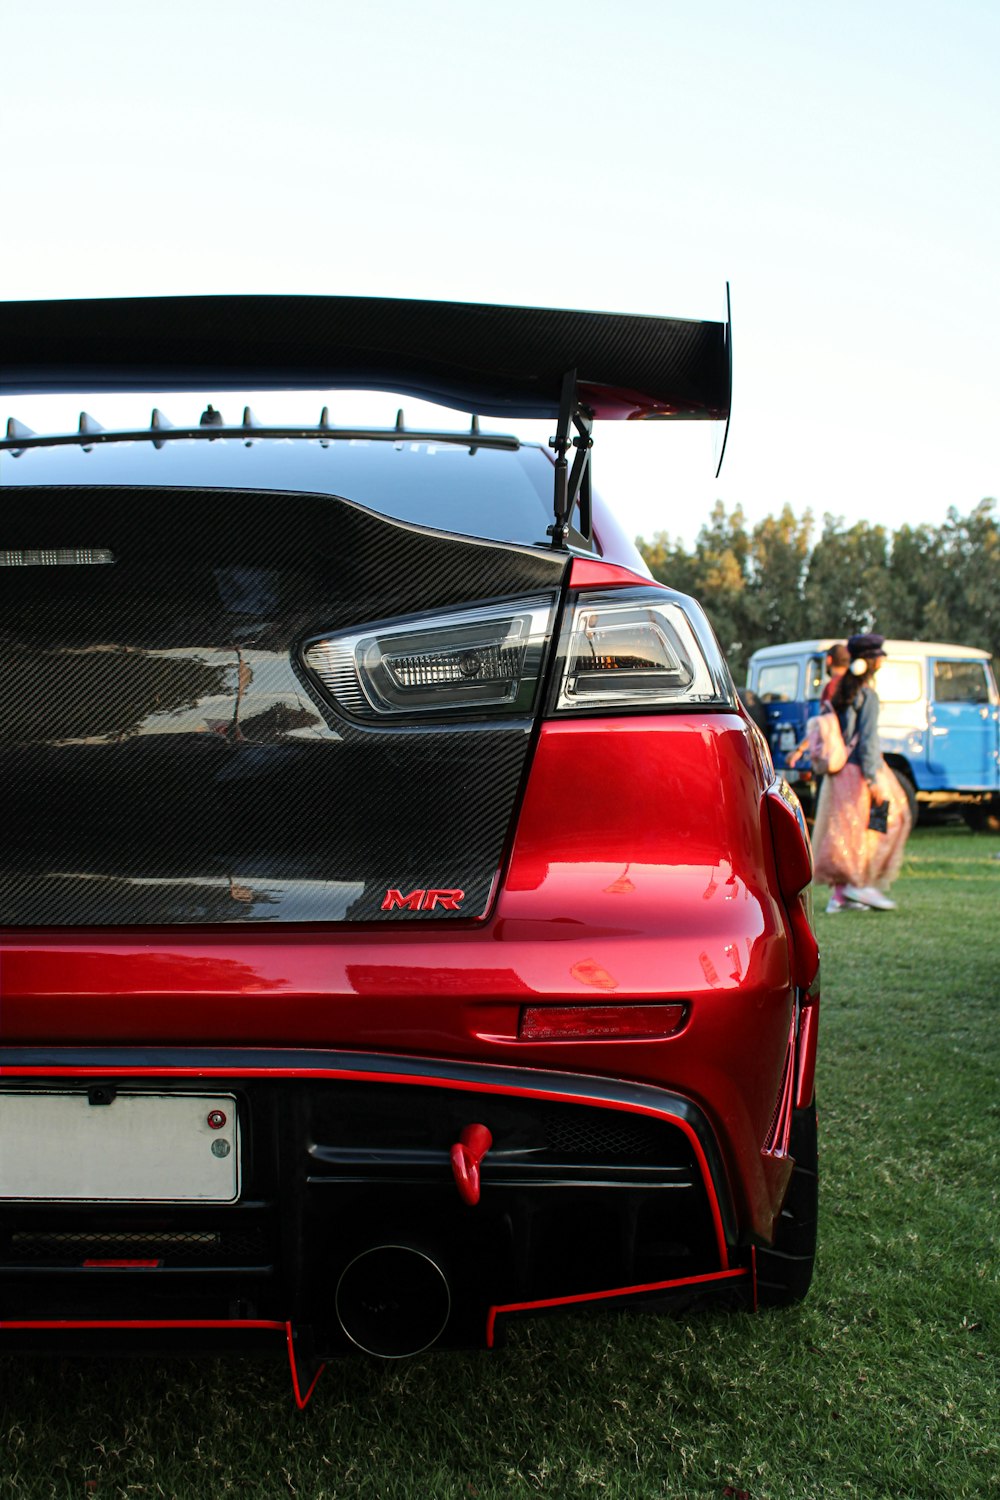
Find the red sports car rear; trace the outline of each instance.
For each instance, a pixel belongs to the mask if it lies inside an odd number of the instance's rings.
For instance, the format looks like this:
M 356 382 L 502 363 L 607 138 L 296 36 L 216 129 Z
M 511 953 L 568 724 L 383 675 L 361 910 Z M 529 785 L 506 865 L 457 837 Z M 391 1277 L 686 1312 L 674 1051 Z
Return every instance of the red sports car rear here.
M 567 1304 L 708 1290 L 781 1303 L 805 1294 L 815 1246 L 816 1169 L 814 1075 L 819 962 L 809 917 L 810 855 L 802 817 L 739 702 L 706 618 L 695 601 L 653 583 L 588 483 L 594 415 L 726 416 L 729 336 L 722 324 L 342 299 L 184 299 L 180 302 L 7 305 L 4 381 L 21 390 L 386 386 L 486 412 L 554 418 L 552 453 L 483 431 L 360 430 L 262 427 L 250 411 L 229 427 L 211 405 L 196 426 L 107 433 L 83 416 L 76 434 L 37 436 L 13 420 L 0 450 L 5 494 L 0 559 L 0 776 L 5 802 L 0 878 L 0 1346 L 71 1347 L 95 1334 L 124 1343 L 287 1342 L 300 1401 L 324 1358 L 358 1348 L 386 1356 L 494 1342 L 508 1314 Z

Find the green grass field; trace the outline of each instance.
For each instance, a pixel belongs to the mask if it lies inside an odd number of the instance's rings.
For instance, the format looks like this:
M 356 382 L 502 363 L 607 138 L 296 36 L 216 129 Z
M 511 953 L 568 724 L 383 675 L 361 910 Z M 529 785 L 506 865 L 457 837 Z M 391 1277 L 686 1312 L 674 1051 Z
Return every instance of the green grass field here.
M 1000 838 L 952 827 L 916 831 L 897 890 L 898 912 L 818 916 L 825 974 L 819 1079 L 822 1190 L 821 1249 L 812 1291 L 799 1310 L 768 1314 L 710 1312 L 674 1319 L 632 1312 L 516 1322 L 498 1355 L 433 1356 L 393 1365 L 352 1360 L 329 1368 L 305 1417 L 294 1412 L 282 1361 L 53 1361 L 13 1355 L 0 1362 L 0 1497 L 325 1497 L 660 1496 L 678 1500 L 803 1497 L 987 1497 L 1000 1495 L 1000 920 Z

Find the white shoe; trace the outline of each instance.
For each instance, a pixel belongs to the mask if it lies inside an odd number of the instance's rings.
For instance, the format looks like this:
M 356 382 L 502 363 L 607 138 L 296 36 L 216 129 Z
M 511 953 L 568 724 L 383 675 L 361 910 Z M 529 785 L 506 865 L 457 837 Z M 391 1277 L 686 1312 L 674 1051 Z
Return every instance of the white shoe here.
M 869 908 L 865 904 L 853 899 L 839 898 L 832 894 L 825 909 L 825 914 L 835 914 L 847 910 L 865 911 Z
M 867 907 L 882 910 L 896 910 L 896 903 L 881 891 L 872 886 L 860 888 L 848 885 L 844 889 L 844 894 L 849 900 L 861 903 Z

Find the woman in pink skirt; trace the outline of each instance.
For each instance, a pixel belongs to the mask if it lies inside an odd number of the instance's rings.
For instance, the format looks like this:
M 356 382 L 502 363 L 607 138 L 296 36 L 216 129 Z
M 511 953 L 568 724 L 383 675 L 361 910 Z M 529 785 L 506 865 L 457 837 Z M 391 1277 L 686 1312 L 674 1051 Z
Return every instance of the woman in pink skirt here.
M 878 729 L 878 697 L 873 681 L 885 655 L 882 635 L 871 633 L 851 637 L 847 643 L 852 663 L 837 685 L 832 701 L 850 756 L 841 770 L 823 777 L 813 836 L 815 881 L 831 885 L 828 914 L 855 907 L 891 910 L 896 906 L 886 893 L 899 871 L 911 825 L 908 801 L 894 774 L 882 759 Z M 877 832 L 867 827 L 872 806 L 888 801 L 887 832 Z

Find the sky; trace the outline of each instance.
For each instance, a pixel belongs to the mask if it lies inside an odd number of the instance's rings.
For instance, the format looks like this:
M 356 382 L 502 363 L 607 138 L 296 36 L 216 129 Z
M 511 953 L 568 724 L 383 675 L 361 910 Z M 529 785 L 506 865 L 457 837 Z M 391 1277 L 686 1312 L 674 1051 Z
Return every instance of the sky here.
M 756 520 L 783 507 L 887 525 L 934 523 L 1000 492 L 998 333 L 1000 329 L 1000 7 L 995 0 L 737 3 L 691 6 L 688 0 L 507 0 L 502 7 L 455 1 L 176 0 L 153 8 L 107 0 L 0 0 L 5 65 L 0 110 L 5 166 L 0 212 L 0 295 L 10 298 L 252 292 L 409 296 L 713 318 L 724 316 L 726 280 L 732 285 L 734 382 L 732 426 L 721 476 L 713 477 L 719 437 L 705 424 L 599 423 L 594 450 L 594 481 L 633 535 L 664 531 L 690 545 L 716 499 Z M 83 404 L 106 426 L 149 421 L 146 399 L 4 397 L 0 410 L 39 430 L 66 430 Z M 275 421 L 318 417 L 319 399 L 245 394 L 261 419 Z M 396 404 L 386 397 L 332 398 L 334 420 L 392 420 Z M 196 418 L 196 398 L 172 396 L 161 403 L 176 424 Z M 522 435 L 545 438 L 548 428 L 520 422 Z

